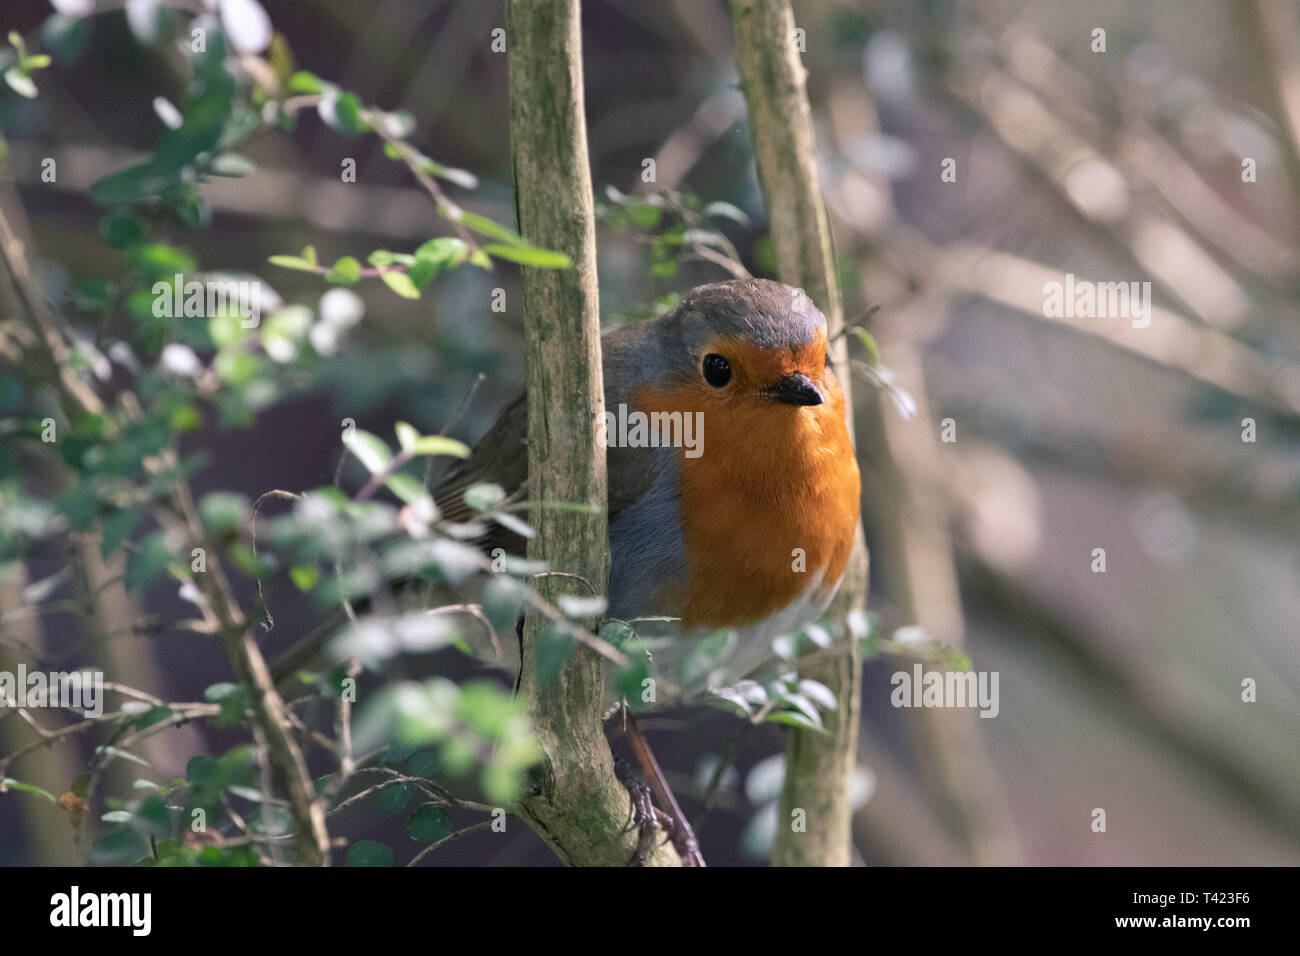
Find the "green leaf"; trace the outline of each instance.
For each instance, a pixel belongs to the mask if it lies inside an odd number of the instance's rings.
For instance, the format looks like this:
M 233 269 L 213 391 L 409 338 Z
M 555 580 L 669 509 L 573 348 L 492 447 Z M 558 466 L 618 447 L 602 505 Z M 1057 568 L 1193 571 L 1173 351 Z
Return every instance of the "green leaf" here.
M 837 701 L 833 692 L 823 684 L 811 679 L 801 679 L 798 683 L 798 687 L 801 694 L 812 701 L 823 710 L 835 710 L 837 706 Z
M 749 717 L 753 714 L 749 701 L 742 695 L 730 688 L 714 688 L 711 692 L 712 697 L 724 701 L 739 712 L 739 716 Z
M 463 240 L 455 237 L 437 237 L 422 244 L 415 252 L 416 264 L 408 268 L 408 273 L 413 283 L 418 287 L 424 287 L 442 270 L 463 262 L 469 256 L 469 248 Z
M 481 600 L 484 613 L 495 628 L 500 631 L 513 630 L 527 593 L 527 586 L 507 574 L 492 574 L 483 589 Z
M 527 242 L 520 236 L 509 228 L 505 227 L 486 217 L 470 212 L 462 211 L 458 221 L 472 230 L 488 237 L 513 246 L 528 246 Z
M 630 658 L 628 665 L 619 669 L 616 679 L 616 686 L 619 696 L 625 698 L 631 703 L 640 703 L 644 688 L 643 683 L 648 677 L 648 662 L 643 655 Z
M 436 237 L 427 241 L 415 250 L 416 259 L 440 262 L 462 258 L 468 251 L 468 247 L 464 241 L 456 237 Z
M 677 270 L 678 265 L 676 259 L 664 259 L 653 262 L 650 270 L 652 275 L 659 278 L 666 278 L 674 276 Z
M 319 266 L 316 252 L 313 246 L 306 246 L 300 256 L 278 255 L 269 257 L 269 262 L 280 267 L 313 272 L 317 271 Z
M 208 170 L 211 174 L 226 178 L 242 178 L 252 174 L 257 170 L 253 162 L 241 154 L 233 152 L 227 152 L 215 157 L 208 166 Z
M 299 590 L 305 592 L 311 591 L 319 580 L 320 574 L 319 569 L 313 566 L 300 566 L 296 565 L 289 568 L 290 579 Z
M 385 844 L 370 840 L 362 840 L 350 845 L 346 858 L 346 866 L 351 867 L 390 867 L 395 865 L 395 855 L 392 849 Z
M 656 206 L 647 203 L 634 205 L 629 208 L 629 215 L 632 221 L 641 227 L 652 228 L 660 223 L 662 216 L 662 211 Z
M 425 804 L 417 809 L 408 819 L 406 825 L 407 832 L 411 839 L 425 843 L 434 843 L 450 834 L 451 826 L 447 811 L 441 807 Z
M 602 624 L 598 633 L 599 637 L 617 649 L 623 650 L 632 641 L 637 640 L 636 632 L 628 623 L 617 619 L 609 619 Z
M 814 725 L 821 729 L 823 723 L 820 713 L 810 700 L 801 694 L 788 692 L 781 695 L 781 700 L 789 705 L 808 719 Z
M 194 186 L 186 186 L 181 196 L 172 205 L 172 210 L 177 218 L 186 229 L 207 229 L 212 223 L 212 206 Z
M 698 680 L 705 677 L 728 655 L 736 640 L 736 631 L 727 629 L 715 631 L 703 639 L 692 649 L 683 666 L 682 682 L 689 686 Z
M 87 278 L 79 281 L 73 286 L 73 299 L 75 308 L 86 311 L 99 312 L 106 311 L 111 304 L 116 294 L 115 284 L 107 280 L 92 278 Z
M 300 257 L 287 255 L 273 255 L 267 260 L 273 265 L 283 268 L 300 271 L 311 272 L 317 271 L 316 267 L 310 262 Z
M 44 797 L 52 803 L 57 803 L 57 799 L 54 795 L 43 789 L 37 786 L 21 782 L 15 779 L 6 777 L 3 781 L 4 788 L 12 789 L 18 791 Z
M 507 512 L 493 512 L 490 517 L 493 521 L 510 531 L 524 538 L 529 539 L 533 538 L 536 534 L 535 530 L 522 520 Z
M 567 269 L 573 264 L 570 257 L 562 253 L 525 246 L 506 245 L 494 243 L 483 247 L 483 251 L 497 257 L 524 265 L 540 268 Z
M 812 721 L 803 714 L 797 711 L 774 711 L 767 715 L 764 722 L 779 723 L 810 730 L 825 734 L 825 729 L 819 724 Z
M 565 594 L 557 597 L 556 602 L 559 609 L 567 616 L 574 619 L 592 618 L 603 614 L 607 606 L 607 600 L 602 596 L 571 595 Z
M 204 496 L 200 503 L 200 514 L 205 528 L 212 533 L 220 535 L 236 533 L 248 521 L 251 505 L 246 495 L 233 492 L 215 492 Z
M 170 708 L 164 705 L 157 705 L 144 712 L 132 724 L 138 730 L 145 729 L 171 717 L 173 712 Z
M 4 80 L 19 95 L 29 99 L 35 98 L 38 94 L 37 87 L 30 77 L 18 67 L 11 67 L 4 72 Z
M 176 173 L 193 164 L 201 154 L 216 151 L 232 115 L 232 101 L 237 89 L 233 76 L 221 69 L 206 78 L 202 93 L 185 101 L 182 105 L 182 125 L 163 134 L 155 148 L 153 162 L 161 169 Z
M 385 486 L 406 503 L 411 504 L 427 498 L 428 494 L 423 484 L 411 475 L 399 472 L 388 476 L 385 480 Z
M 382 764 L 389 766 L 393 766 L 408 760 L 417 752 L 417 748 L 411 747 L 390 747 L 384 754 L 381 760 Z
M 337 260 L 331 270 L 325 277 L 326 281 L 334 283 L 351 285 L 359 281 L 361 274 L 361 265 L 355 257 L 346 256 Z
M 102 206 L 137 203 L 156 199 L 178 182 L 177 171 L 163 169 L 150 162 L 130 167 L 96 181 L 91 188 L 91 197 L 94 202 Z
M 366 128 L 361 115 L 362 109 L 361 101 L 355 94 L 348 92 L 339 96 L 334 106 L 334 128 L 345 135 L 354 135 Z
M 395 430 L 401 449 L 411 454 L 416 443 L 420 437 L 419 431 L 409 424 L 403 421 L 399 421 L 395 423 Z
M 706 205 L 702 211 L 706 217 L 730 219 L 744 226 L 749 226 L 751 221 L 748 215 L 740 209 L 732 204 L 720 201 L 715 201 Z
M 218 782 L 220 774 L 220 766 L 216 758 L 208 754 L 198 754 L 187 762 L 185 773 L 185 778 L 194 788 L 203 787 Z
M 180 405 L 172 409 L 168 417 L 169 427 L 177 433 L 192 431 L 198 428 L 202 422 L 199 412 L 190 405 Z
M 855 337 L 867 352 L 869 363 L 874 366 L 880 363 L 880 355 L 878 345 L 870 333 L 858 326 L 848 327 L 848 332 Z
M 357 457 L 372 474 L 383 473 L 392 459 L 392 453 L 384 441 L 371 433 L 361 430 L 352 430 L 344 441 L 345 447 Z
M 133 247 L 128 252 L 127 257 L 132 267 L 151 276 L 170 281 L 178 274 L 189 274 L 195 271 L 196 264 L 193 258 L 180 250 L 162 243 L 151 243 Z
M 443 770 L 443 763 L 440 752 L 437 748 L 425 748 L 416 752 L 410 757 L 409 770 L 411 776 L 426 778 L 432 778 Z
M 288 87 L 291 92 L 318 94 L 325 92 L 326 86 L 316 75 L 306 71 L 298 71 L 293 74 L 289 80 Z
M 418 289 L 422 289 L 430 283 L 437 275 L 441 271 L 442 267 L 439 263 L 427 260 L 420 260 L 414 265 L 409 267 L 407 273 L 411 281 Z
M 159 839 L 171 836 L 173 828 L 172 817 L 164 800 L 160 796 L 152 795 L 143 799 L 132 817 L 131 824 L 143 836 Z
M 505 491 L 500 485 L 488 483 L 481 483 L 470 486 L 464 493 L 463 497 L 466 504 L 475 511 L 484 511 L 495 506 L 504 500 L 506 496 Z
M 382 788 L 379 792 L 379 805 L 383 812 L 390 814 L 400 813 L 406 806 L 416 791 L 415 784 L 408 782 L 401 782 L 394 784 L 390 784 Z
M 143 226 L 136 217 L 127 212 L 109 212 L 100 220 L 99 231 L 101 238 L 109 245 L 115 248 L 124 248 L 141 241 L 144 235 Z
M 141 509 L 138 506 L 117 510 L 102 519 L 101 526 L 101 556 L 106 562 L 129 539 L 141 517 Z
M 387 270 L 381 273 L 381 279 L 398 295 L 408 299 L 420 299 L 420 291 L 407 273 L 397 270 Z
M 122 827 L 104 832 L 96 843 L 92 853 L 92 860 L 98 864 L 108 866 L 122 866 L 134 863 L 148 854 L 148 849 L 143 837 L 135 830 L 128 827 Z
M 148 586 L 158 578 L 175 558 L 164 537 L 163 532 L 154 532 L 143 539 L 127 558 L 124 583 L 127 590 L 139 590 Z
M 478 185 L 478 178 L 466 170 L 445 166 L 422 154 L 415 153 L 416 162 L 419 168 L 426 173 L 446 180 L 465 189 L 475 189 Z
M 416 440 L 409 453 L 416 456 L 437 455 L 461 458 L 468 458 L 471 452 L 470 448 L 462 442 L 443 436 L 423 436 Z
M 215 721 L 217 726 L 225 727 L 234 726 L 242 722 L 249 703 L 245 688 L 241 685 L 225 682 L 207 687 L 204 693 L 205 699 L 211 703 L 218 703 L 221 709 Z

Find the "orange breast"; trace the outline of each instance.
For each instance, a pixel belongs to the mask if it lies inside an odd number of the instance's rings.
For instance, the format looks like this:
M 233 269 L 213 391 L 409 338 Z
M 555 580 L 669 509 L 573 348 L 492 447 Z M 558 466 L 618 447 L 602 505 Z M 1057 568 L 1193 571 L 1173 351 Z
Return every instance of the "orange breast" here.
M 814 356 L 797 350 L 774 354 L 756 350 L 731 361 L 772 383 L 792 371 L 804 371 L 822 390 L 828 400 L 820 406 L 786 406 L 746 388 L 743 380 L 734 388 L 712 389 L 703 381 L 670 389 L 644 388 L 633 394 L 633 402 L 643 411 L 703 413 L 702 455 L 690 459 L 680 452 L 682 521 L 689 580 L 683 591 L 659 596 L 667 612 L 682 618 L 683 627 L 740 627 L 760 621 L 806 595 L 818 577 L 824 590 L 833 586 L 842 575 L 850 553 L 859 510 L 860 477 L 844 418 L 844 398 L 830 371 L 814 367 Z M 728 343 L 729 357 L 751 347 Z

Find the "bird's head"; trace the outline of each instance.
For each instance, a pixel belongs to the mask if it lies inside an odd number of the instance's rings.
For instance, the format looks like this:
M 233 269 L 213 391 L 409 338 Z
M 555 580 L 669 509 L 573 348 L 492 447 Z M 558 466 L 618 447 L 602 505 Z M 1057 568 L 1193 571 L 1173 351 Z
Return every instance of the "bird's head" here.
M 843 417 L 842 395 L 828 362 L 827 320 L 802 290 L 765 279 L 743 279 L 700 286 L 688 293 L 679 307 L 659 320 L 657 352 L 665 367 L 658 383 L 685 408 L 732 409 L 738 414 L 774 423 L 804 408 L 819 416 L 828 413 Z

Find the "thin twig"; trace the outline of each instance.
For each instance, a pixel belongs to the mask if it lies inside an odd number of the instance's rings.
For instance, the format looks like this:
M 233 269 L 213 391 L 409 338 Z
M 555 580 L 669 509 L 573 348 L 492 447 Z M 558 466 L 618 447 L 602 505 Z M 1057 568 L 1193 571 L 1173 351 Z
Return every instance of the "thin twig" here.
M 406 866 L 412 867 L 425 856 L 442 846 L 475 831 L 491 826 L 493 820 L 485 820 L 453 832 L 422 849 Z

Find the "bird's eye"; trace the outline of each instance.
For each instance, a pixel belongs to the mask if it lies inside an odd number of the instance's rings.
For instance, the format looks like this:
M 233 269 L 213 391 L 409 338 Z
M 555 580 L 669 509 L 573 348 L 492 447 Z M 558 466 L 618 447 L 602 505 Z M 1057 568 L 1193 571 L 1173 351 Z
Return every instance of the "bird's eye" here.
M 729 382 L 732 372 L 729 362 L 722 355 L 715 353 L 709 353 L 703 359 L 703 372 L 705 379 L 712 387 L 721 388 Z

